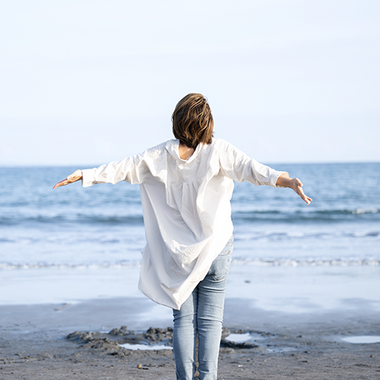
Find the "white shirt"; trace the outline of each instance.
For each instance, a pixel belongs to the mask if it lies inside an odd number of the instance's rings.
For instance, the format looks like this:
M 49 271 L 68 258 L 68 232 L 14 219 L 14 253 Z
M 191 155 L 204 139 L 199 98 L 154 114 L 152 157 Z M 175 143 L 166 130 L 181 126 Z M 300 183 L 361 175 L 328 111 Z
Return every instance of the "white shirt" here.
M 283 173 L 272 169 L 255 161 L 222 139 L 213 139 L 212 144 L 199 144 L 192 155 L 186 161 L 179 157 L 179 140 L 169 140 L 138 155 L 92 169 L 83 170 L 82 186 L 86 187 L 99 183 L 116 183 L 123 180 L 133 184 L 140 184 L 141 195 L 147 243 L 142 253 L 142 259 L 139 288 L 143 293 L 157 303 L 173 308 L 179 309 L 200 281 L 204 279 L 213 261 L 223 249 L 233 232 L 230 201 L 234 187 L 233 181 L 241 182 L 246 180 L 256 185 L 268 185 L 276 187 L 277 178 Z

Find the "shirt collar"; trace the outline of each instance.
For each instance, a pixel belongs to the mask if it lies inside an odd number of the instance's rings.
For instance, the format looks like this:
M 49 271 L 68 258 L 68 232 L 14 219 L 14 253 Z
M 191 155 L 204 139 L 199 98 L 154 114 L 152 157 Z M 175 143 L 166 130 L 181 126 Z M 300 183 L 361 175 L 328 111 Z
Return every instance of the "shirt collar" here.
M 189 158 L 185 160 L 180 158 L 178 149 L 179 147 L 179 140 L 177 139 L 172 139 L 167 142 L 165 146 L 166 149 L 172 157 L 179 161 L 183 163 L 188 163 L 194 160 L 195 158 L 198 154 L 201 148 L 202 144 L 198 144 L 198 145 L 194 152 Z

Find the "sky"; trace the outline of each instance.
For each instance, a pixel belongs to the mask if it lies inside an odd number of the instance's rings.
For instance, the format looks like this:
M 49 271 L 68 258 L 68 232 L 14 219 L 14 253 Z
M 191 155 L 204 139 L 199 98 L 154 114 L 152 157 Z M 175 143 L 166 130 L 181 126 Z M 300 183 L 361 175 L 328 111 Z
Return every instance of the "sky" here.
M 55 165 L 76 165 L 81 168 L 123 159 L 172 138 L 171 115 L 177 102 L 189 92 L 200 92 L 206 96 L 213 112 L 215 137 L 226 139 L 252 157 L 264 163 L 353 162 L 380 161 L 380 2 L 376 0 L 318 0 L 237 0 L 231 1 L 107 0 L 58 0 L 52 1 L 0 0 L 0 166 Z

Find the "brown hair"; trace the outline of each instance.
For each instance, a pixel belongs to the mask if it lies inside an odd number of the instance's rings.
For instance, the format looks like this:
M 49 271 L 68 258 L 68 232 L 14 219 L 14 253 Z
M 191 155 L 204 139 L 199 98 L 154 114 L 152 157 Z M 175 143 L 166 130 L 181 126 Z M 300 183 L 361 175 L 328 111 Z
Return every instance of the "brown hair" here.
M 173 129 L 173 134 L 182 144 L 195 149 L 199 143 L 210 144 L 212 143 L 213 131 L 213 119 L 210 107 L 203 95 L 196 93 L 190 93 L 179 101 L 172 115 Z

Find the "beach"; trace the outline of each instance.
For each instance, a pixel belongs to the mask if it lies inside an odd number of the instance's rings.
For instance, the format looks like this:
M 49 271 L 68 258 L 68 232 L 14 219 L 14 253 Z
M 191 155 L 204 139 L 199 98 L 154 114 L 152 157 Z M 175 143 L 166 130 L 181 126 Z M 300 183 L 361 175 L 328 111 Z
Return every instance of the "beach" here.
M 131 299 L 115 299 L 90 301 L 80 305 L 69 306 L 59 311 L 54 310 L 62 305 L 24 306 L 7 308 L 8 318 L 2 319 L 1 334 L 0 379 L 171 379 L 175 379 L 175 368 L 172 350 L 127 350 L 105 342 L 105 338 L 112 342 L 121 338 L 105 333 L 94 335 L 91 342 L 70 340 L 65 337 L 82 326 L 84 331 L 93 331 L 90 327 L 96 325 L 100 326 L 104 321 L 115 324 L 121 321 L 135 323 L 137 315 L 130 315 L 130 319 L 115 314 L 110 318 L 109 312 L 121 309 L 124 314 L 128 312 L 128 304 L 137 300 Z M 271 313 L 259 313 L 251 333 L 257 338 L 252 348 L 230 347 L 221 348 L 218 379 L 378 379 L 380 375 L 380 344 L 353 344 L 342 341 L 342 337 L 349 335 L 380 335 L 377 313 L 362 313 L 358 311 L 348 316 L 332 313 L 315 317 L 311 315 L 294 317 L 289 315 L 285 319 L 278 315 L 274 317 Z M 233 320 L 236 326 L 241 305 L 240 300 L 228 300 L 226 307 L 226 323 Z M 242 335 L 247 333 L 246 329 L 237 332 Z M 143 301 L 139 308 L 149 305 Z M 4 316 L 4 306 L 0 311 Z M 144 311 L 149 312 L 149 307 Z
M 226 300 L 223 337 L 219 365 L 219 379 L 380 379 L 380 343 L 352 343 L 342 340 L 351 337 L 380 337 L 379 311 L 380 305 L 378 268 L 369 267 L 338 269 L 324 268 L 310 278 L 310 268 L 295 268 L 296 273 L 281 269 L 270 275 L 274 268 L 259 269 L 235 264 L 231 269 L 231 277 Z M 1 322 L 0 355 L 0 379 L 175 379 L 175 368 L 173 355 L 170 345 L 170 333 L 164 333 L 172 326 L 170 309 L 157 305 L 140 294 L 135 287 L 129 286 L 129 297 L 108 297 L 104 294 L 92 299 L 75 300 L 75 292 L 66 292 L 68 298 L 59 303 L 0 305 Z M 137 350 L 126 349 L 119 345 L 126 342 L 145 344 L 169 349 Z M 91 287 L 91 278 L 99 280 L 100 274 L 94 271 L 91 276 L 77 276 L 76 287 L 83 287 L 85 283 Z M 112 273 L 115 283 L 128 274 L 132 283 L 133 279 L 131 268 L 128 273 L 121 271 Z M 32 292 L 41 292 L 37 279 L 29 282 L 29 288 L 35 286 Z M 114 283 L 105 281 L 103 291 L 111 293 Z M 356 288 L 365 296 L 359 297 L 351 291 Z M 153 338 L 146 332 L 150 329 L 158 332 Z M 285 288 L 276 285 L 276 281 L 291 285 Z M 329 291 L 319 286 L 322 279 Z M 343 292 L 344 288 L 350 289 L 351 297 Z M 334 281 L 339 271 L 339 282 Z M 277 295 L 273 291 L 273 287 L 277 287 Z M 268 293 L 263 292 L 264 287 L 268 289 Z M 54 280 L 50 290 L 54 290 Z

